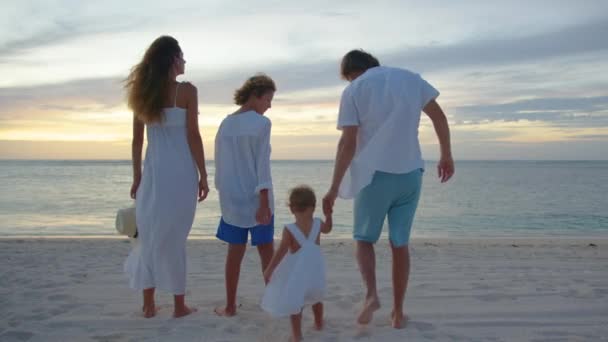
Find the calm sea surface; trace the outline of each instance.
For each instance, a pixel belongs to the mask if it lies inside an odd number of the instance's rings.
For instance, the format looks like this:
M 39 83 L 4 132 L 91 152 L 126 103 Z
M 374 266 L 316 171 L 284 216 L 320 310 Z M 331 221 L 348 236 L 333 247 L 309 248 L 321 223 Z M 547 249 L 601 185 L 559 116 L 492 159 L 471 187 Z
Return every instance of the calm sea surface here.
M 423 191 L 412 234 L 419 237 L 591 237 L 595 236 L 608 237 L 608 162 L 602 161 L 581 162 L 577 161 L 458 161 L 455 177 L 447 184 L 437 182 L 434 162 L 428 162 L 424 176 Z M 0 236 L 23 235 L 30 236 L 53 235 L 115 235 L 114 224 L 116 209 L 132 204 L 128 194 L 131 183 L 131 161 L 5 161 L 0 161 Z M 285 205 L 288 188 L 304 183 L 314 187 L 319 200 L 328 188 L 333 166 L 331 161 L 273 161 L 272 168 L 275 190 L 277 227 L 292 220 Z M 220 214 L 217 193 L 212 191 L 207 200 L 198 206 L 191 236 L 209 237 L 214 236 Z M 350 237 L 352 221 L 352 201 L 339 200 L 336 205 L 333 237 Z M 214 166 L 212 161 L 208 165 L 209 183 L 213 184 Z

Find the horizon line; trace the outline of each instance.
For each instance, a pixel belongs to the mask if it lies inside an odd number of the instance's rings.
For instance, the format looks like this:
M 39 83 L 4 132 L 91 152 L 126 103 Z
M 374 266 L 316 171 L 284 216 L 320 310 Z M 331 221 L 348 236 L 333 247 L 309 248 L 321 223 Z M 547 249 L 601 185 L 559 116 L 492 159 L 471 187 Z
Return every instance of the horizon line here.
M 512 162 L 516 161 L 523 162 L 525 161 L 536 162 L 540 161 L 545 162 L 608 162 L 608 159 L 470 159 L 466 158 L 464 159 L 455 159 L 455 162 L 461 161 L 468 162 Z M 58 158 L 54 159 L 44 158 L 0 158 L 0 161 L 49 161 L 66 162 L 70 161 L 77 162 L 130 162 L 132 159 L 88 159 L 80 158 L 66 159 Z M 271 159 L 271 161 L 290 162 L 335 162 L 335 159 L 316 159 Z M 425 162 L 437 162 L 439 159 L 424 159 Z M 215 159 L 206 159 L 205 161 L 215 162 Z

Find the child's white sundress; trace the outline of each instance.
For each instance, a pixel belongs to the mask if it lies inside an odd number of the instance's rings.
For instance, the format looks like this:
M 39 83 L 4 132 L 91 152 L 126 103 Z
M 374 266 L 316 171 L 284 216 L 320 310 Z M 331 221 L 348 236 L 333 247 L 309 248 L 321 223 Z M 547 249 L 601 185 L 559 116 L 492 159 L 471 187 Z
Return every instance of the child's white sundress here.
M 317 303 L 323 300 L 326 290 L 325 263 L 320 246 L 316 244 L 316 239 L 320 233 L 321 219 L 313 218 L 313 226 L 307 238 L 294 222 L 286 227 L 301 247 L 294 253 L 288 252 L 273 273 L 262 298 L 261 307 L 273 316 L 281 317 L 300 313 L 304 305 Z

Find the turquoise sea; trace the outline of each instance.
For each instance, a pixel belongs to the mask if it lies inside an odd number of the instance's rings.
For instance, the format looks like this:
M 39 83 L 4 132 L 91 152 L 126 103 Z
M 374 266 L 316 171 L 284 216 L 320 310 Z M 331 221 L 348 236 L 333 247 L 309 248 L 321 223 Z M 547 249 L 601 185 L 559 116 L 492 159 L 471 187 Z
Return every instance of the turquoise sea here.
M 456 174 L 450 182 L 441 185 L 436 179 L 435 162 L 427 162 L 421 199 L 412 234 L 416 237 L 608 237 L 608 161 L 462 161 L 456 163 Z M 25 161 L 2 160 L 0 164 L 0 236 L 116 236 L 114 222 L 116 209 L 130 205 L 131 161 Z M 288 188 L 300 184 L 308 184 L 314 188 L 320 201 L 328 187 L 333 167 L 333 161 L 272 161 L 272 170 L 275 189 L 277 226 L 292 221 L 285 204 Z M 213 190 L 206 201 L 199 204 L 191 236 L 210 237 L 214 236 L 220 214 L 217 193 Z M 352 221 L 352 201 L 339 200 L 336 204 L 333 237 L 350 237 Z M 213 162 L 208 162 L 209 180 L 213 185 L 214 169 Z

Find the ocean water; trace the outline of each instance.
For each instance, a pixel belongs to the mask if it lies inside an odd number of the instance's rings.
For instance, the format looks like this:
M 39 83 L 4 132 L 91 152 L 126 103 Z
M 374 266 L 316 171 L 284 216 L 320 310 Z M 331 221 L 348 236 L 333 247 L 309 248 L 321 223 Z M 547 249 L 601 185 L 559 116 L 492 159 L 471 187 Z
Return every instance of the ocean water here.
M 442 184 L 436 179 L 435 162 L 427 162 L 421 198 L 412 233 L 414 237 L 608 237 L 608 161 L 463 161 L 457 163 L 455 176 L 450 182 Z M 0 236 L 80 236 L 103 235 L 116 236 L 114 222 L 116 210 L 132 204 L 129 194 L 131 182 L 131 161 L 20 161 L 2 160 L 0 164 Z M 272 169 L 276 202 L 276 226 L 293 221 L 286 206 L 287 193 L 290 187 L 300 184 L 308 184 L 316 191 L 319 203 L 329 184 L 333 168 L 332 161 L 272 161 Z M 214 237 L 220 214 L 217 194 L 213 189 L 207 200 L 199 204 L 190 236 Z M 335 209 L 333 237 L 350 237 L 352 222 L 352 201 L 338 200 Z M 213 185 L 214 169 L 213 162 L 208 162 L 209 182 Z

